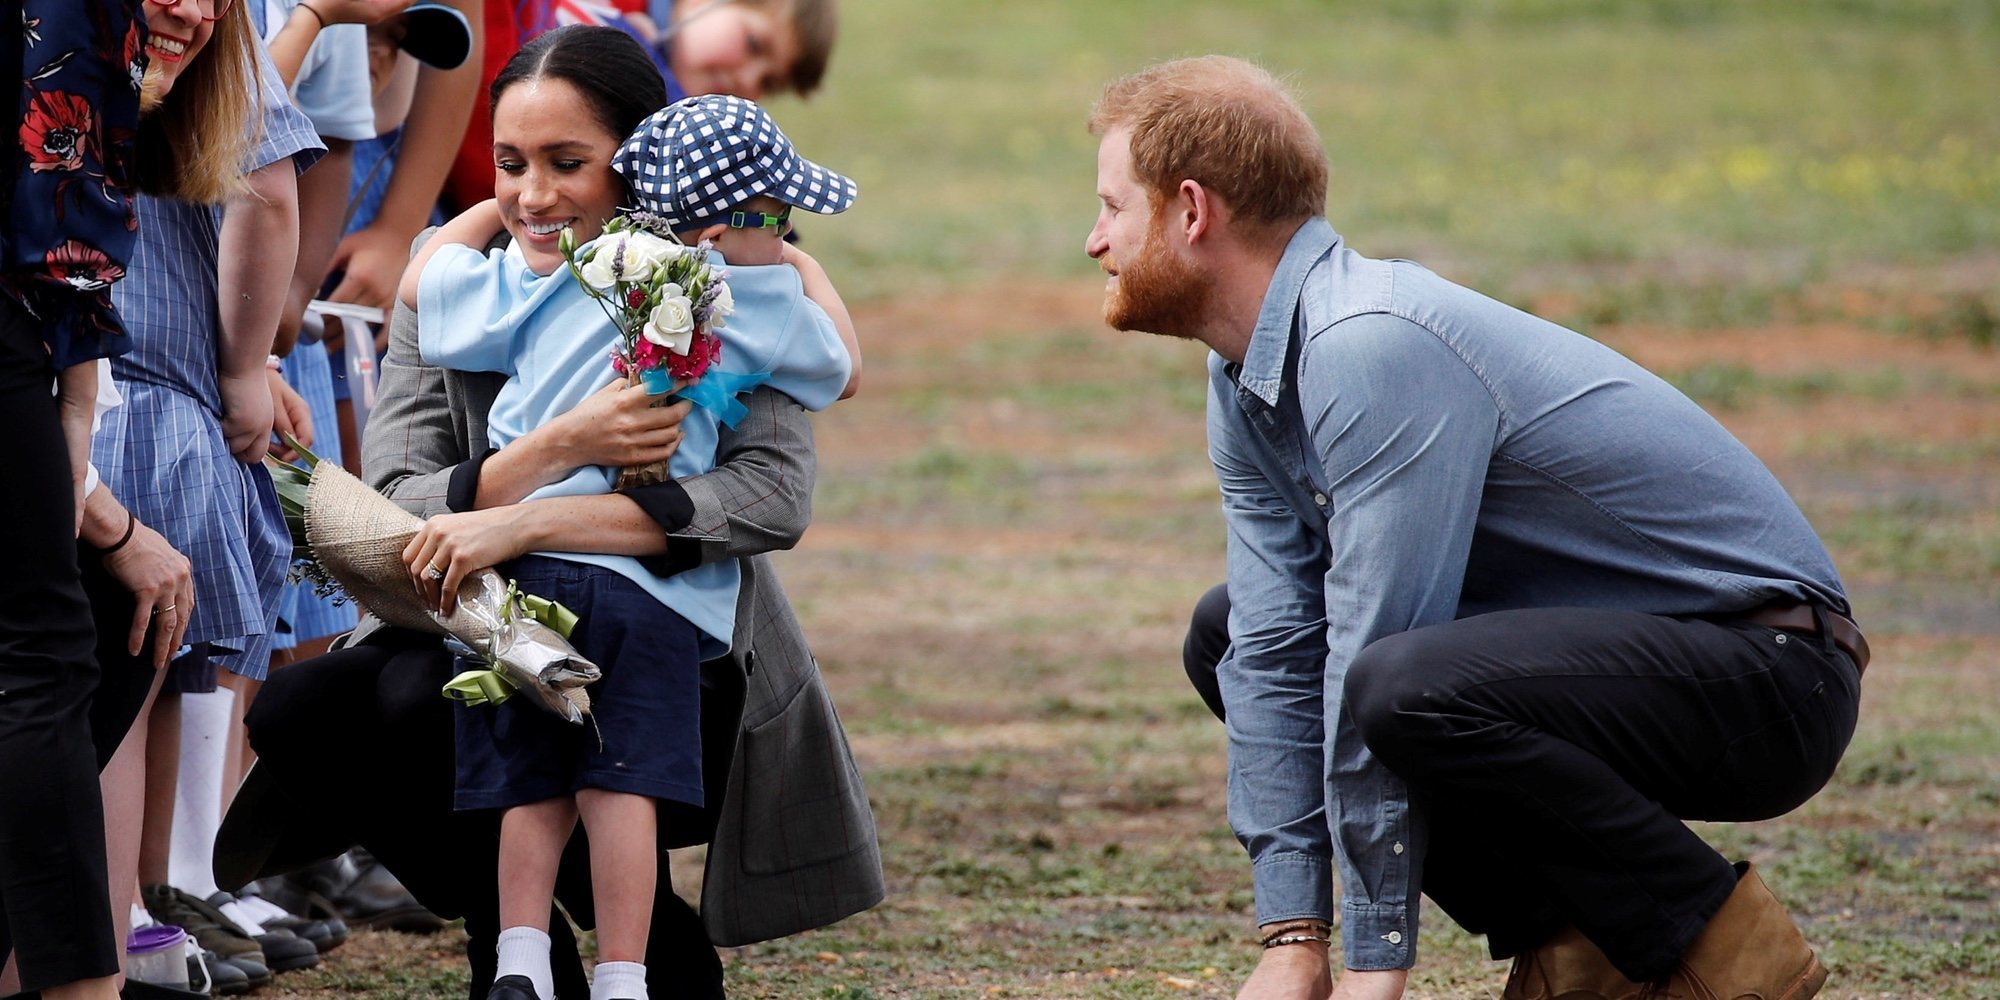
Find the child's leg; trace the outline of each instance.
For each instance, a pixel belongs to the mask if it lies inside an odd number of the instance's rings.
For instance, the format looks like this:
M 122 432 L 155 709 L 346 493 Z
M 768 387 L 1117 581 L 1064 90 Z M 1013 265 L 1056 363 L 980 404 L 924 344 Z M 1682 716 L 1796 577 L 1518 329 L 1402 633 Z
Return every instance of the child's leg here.
M 499 859 L 499 898 L 501 927 L 530 926 L 546 933 L 558 862 L 577 820 L 577 802 L 566 798 L 555 798 L 507 809 L 502 816 Z
M 533 984 L 537 997 L 548 1000 L 554 997 L 548 931 L 555 880 L 561 853 L 577 821 L 577 803 L 569 798 L 554 798 L 507 809 L 502 815 L 498 870 L 500 933 L 495 978 L 516 975 L 526 976 Z
M 659 863 L 656 804 L 650 797 L 587 787 L 576 792 L 576 804 L 589 838 L 599 962 L 644 962 Z

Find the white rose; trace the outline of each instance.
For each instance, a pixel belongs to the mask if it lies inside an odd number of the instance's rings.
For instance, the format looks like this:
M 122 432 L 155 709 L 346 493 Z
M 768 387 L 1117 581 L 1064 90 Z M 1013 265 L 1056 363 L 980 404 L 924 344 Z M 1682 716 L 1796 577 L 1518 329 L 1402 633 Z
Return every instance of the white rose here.
M 643 230 L 620 234 L 628 237 L 630 247 L 655 264 L 676 257 L 683 251 L 680 245 Z
M 724 283 L 719 288 L 711 304 L 710 321 L 712 327 L 719 329 L 723 327 L 725 318 L 732 314 L 734 310 L 733 295 L 728 285 Z
M 641 283 L 650 278 L 657 267 L 674 253 L 672 245 L 650 234 L 622 232 L 605 236 L 597 243 L 592 257 L 581 269 L 583 280 L 600 291 L 610 290 L 616 282 Z
M 582 280 L 592 288 L 602 291 L 610 290 L 616 282 L 616 275 L 612 267 L 613 254 L 609 243 L 600 243 L 593 251 L 592 256 L 581 265 L 579 272 Z
M 683 356 L 688 355 L 691 345 L 694 326 L 691 301 L 684 296 L 675 295 L 664 299 L 650 314 L 641 334 L 649 341 Z

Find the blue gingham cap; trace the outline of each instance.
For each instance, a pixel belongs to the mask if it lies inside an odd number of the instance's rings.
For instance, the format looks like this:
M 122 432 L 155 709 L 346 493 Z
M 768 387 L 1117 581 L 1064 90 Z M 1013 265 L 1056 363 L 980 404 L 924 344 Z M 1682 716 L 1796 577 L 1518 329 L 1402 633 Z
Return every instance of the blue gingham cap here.
M 663 217 L 676 230 L 694 229 L 717 221 L 752 197 L 766 195 L 791 206 L 819 214 L 836 214 L 849 208 L 858 193 L 854 181 L 802 158 L 766 111 L 753 102 L 729 95 L 704 95 L 680 101 L 646 118 L 613 158 L 612 167 L 627 180 L 640 209 Z

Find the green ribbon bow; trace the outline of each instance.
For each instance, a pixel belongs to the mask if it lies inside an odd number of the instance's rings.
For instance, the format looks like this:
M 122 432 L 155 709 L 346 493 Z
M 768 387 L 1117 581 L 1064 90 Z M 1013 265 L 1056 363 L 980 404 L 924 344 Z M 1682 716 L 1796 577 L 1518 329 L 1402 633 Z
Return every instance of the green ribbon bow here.
M 497 658 L 489 651 L 486 655 L 486 668 L 462 672 L 451 679 L 443 688 L 443 696 L 472 706 L 503 703 L 515 693 L 516 686 L 497 669 Z M 516 581 L 510 579 L 504 596 L 501 617 L 503 625 L 511 620 L 517 606 L 526 617 L 542 624 L 567 639 L 579 620 L 578 615 L 560 604 L 534 595 L 521 594 Z

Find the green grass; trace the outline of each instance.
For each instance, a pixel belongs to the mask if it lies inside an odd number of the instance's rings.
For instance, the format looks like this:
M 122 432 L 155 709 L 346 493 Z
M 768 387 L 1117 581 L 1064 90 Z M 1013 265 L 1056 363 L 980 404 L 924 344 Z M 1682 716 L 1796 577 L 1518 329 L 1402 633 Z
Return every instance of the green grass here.
M 1226 738 L 1180 675 L 1186 611 L 1224 571 L 1216 485 L 1203 450 L 1203 355 L 1191 345 L 1100 330 L 1081 243 L 1094 215 L 1094 144 L 1081 122 L 1104 82 L 1156 59 L 1215 50 L 1254 57 L 1293 78 L 1335 165 L 1329 215 L 1364 253 L 1412 256 L 1480 288 L 1670 357 L 1665 373 L 1759 450 L 1823 532 L 1877 648 L 1858 733 L 1831 786 L 1797 813 L 1766 823 L 1701 827 L 1729 854 L 1755 858 L 1835 972 L 1826 998 L 2000 997 L 2000 797 L 1990 773 L 2000 754 L 2000 528 L 1991 344 L 2000 310 L 1999 4 L 1926 0 L 1447 0 L 945 4 L 877 0 L 842 4 L 842 39 L 825 94 L 775 111 L 806 154 L 861 181 L 862 201 L 847 217 L 807 223 L 807 244 L 857 305 L 869 359 L 864 393 L 817 418 L 821 459 L 814 532 L 777 562 L 853 739 L 880 826 L 890 899 L 834 927 L 729 953 L 729 987 L 738 998 L 1230 997 L 1256 959 L 1247 863 L 1225 822 Z M 449 937 L 398 946 L 375 936 L 277 996 L 445 997 L 463 992 Z M 1413 997 L 1491 997 L 1505 975 L 1474 939 L 1427 911 Z M 1854 358 L 1790 330 L 1782 367 L 1749 350 L 1763 322 L 1836 321 L 1877 331 Z M 1695 351 L 1673 334 L 1722 327 Z
M 1992 3 L 1493 2 L 1376 4 L 1298 0 L 1240 3 L 1030 0 L 986 5 L 881 0 L 843 6 L 843 38 L 826 91 L 807 106 L 787 102 L 777 113 L 806 153 L 856 176 L 864 196 L 849 218 L 809 226 L 811 241 L 846 287 L 868 296 L 919 286 L 993 284 L 1090 273 L 1080 246 L 1094 216 L 1094 141 L 1082 128 L 1087 109 L 1107 80 L 1161 58 L 1215 51 L 1251 57 L 1290 77 L 1323 135 L 1334 168 L 1329 217 L 1364 253 L 1415 256 L 1454 276 L 1519 299 L 1560 291 L 1579 296 L 1567 320 L 1757 320 L 1805 301 L 1816 284 L 1871 285 L 1902 296 L 1939 283 L 1962 297 L 1932 325 L 1991 337 L 1992 284 L 1940 275 L 1938 265 L 1989 258 L 2000 239 L 2000 118 L 1987 109 L 2000 84 L 2000 15 Z

